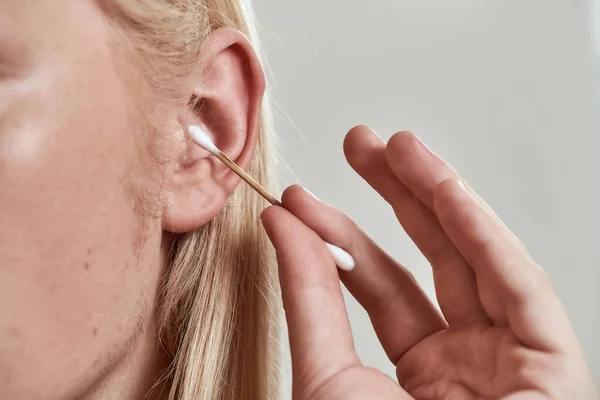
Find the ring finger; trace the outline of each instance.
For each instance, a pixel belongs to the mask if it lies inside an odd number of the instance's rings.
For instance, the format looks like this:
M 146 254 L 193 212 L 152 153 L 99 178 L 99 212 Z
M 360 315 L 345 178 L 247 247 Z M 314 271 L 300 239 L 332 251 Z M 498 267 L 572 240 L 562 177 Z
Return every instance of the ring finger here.
M 386 149 L 386 144 L 368 127 L 356 127 L 348 133 L 344 145 L 346 156 L 349 163 L 392 207 L 399 221 L 405 230 L 432 266 L 437 298 L 444 316 L 450 325 L 470 322 L 476 320 L 489 321 L 480 301 L 474 272 L 444 231 L 429 204 L 430 193 L 412 182 L 420 180 L 408 180 L 404 184 L 389 166 L 394 164 L 390 160 L 399 163 L 404 161 L 409 151 L 401 152 L 393 148 Z M 432 182 L 431 176 L 449 173 L 450 169 L 441 169 L 443 164 L 437 163 L 420 153 L 410 153 L 413 157 L 412 170 L 426 171 L 420 174 L 427 178 L 425 182 Z

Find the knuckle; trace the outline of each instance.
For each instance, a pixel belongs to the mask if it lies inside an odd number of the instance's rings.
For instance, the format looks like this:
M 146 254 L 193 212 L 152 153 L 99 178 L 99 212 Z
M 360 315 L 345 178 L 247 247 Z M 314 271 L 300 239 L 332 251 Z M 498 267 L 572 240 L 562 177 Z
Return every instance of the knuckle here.
M 539 298 L 554 291 L 552 281 L 549 275 L 539 267 L 536 265 L 524 265 L 520 262 L 519 265 L 514 265 L 514 268 L 523 271 L 518 278 L 513 277 L 512 283 L 508 283 L 507 290 L 513 294 L 509 297 L 517 306 L 521 306 L 530 302 L 534 298 Z
M 437 242 L 432 244 L 428 250 L 426 256 L 433 270 L 438 270 L 445 266 L 456 264 L 456 260 L 460 259 L 458 254 L 454 247 L 451 247 L 444 243 Z
M 366 303 L 366 306 L 369 310 L 369 315 L 373 318 L 384 317 L 390 313 L 394 313 L 404 304 L 410 303 L 408 298 L 411 293 L 407 290 L 403 289 L 399 289 L 380 296 L 374 297 L 371 301 Z M 410 272 L 407 272 L 408 279 L 414 280 L 414 278 Z
M 553 286 L 551 278 L 549 274 L 540 267 L 535 264 L 531 266 L 532 270 L 531 277 L 531 284 L 532 288 L 538 291 L 546 292 L 550 290 L 553 290 Z

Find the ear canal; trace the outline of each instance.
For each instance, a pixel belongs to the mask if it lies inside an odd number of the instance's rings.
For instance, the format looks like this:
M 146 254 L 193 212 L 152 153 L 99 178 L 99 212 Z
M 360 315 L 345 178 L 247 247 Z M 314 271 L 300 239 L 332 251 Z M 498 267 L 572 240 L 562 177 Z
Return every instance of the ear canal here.
M 190 112 L 195 116 L 199 115 L 204 104 L 204 98 L 198 96 L 194 94 L 190 98 L 188 105 Z

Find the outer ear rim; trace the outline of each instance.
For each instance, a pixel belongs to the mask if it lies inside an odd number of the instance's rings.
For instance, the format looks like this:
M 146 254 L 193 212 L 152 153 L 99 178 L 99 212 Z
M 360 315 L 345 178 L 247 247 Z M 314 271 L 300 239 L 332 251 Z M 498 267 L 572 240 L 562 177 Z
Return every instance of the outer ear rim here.
M 266 77 L 258 54 L 247 36 L 239 30 L 227 27 L 223 27 L 217 29 L 210 34 L 209 38 L 218 38 L 215 40 L 208 39 L 206 45 L 206 60 L 210 60 L 205 64 L 204 76 L 208 75 L 209 71 L 212 67 L 218 55 L 224 51 L 236 46 L 240 46 L 247 61 L 248 68 L 246 72 L 252 74 L 253 85 L 254 91 L 249 94 L 250 103 L 252 107 L 256 107 L 256 109 L 249 109 L 247 114 L 252 117 L 247 119 L 246 124 L 246 128 L 245 143 L 251 142 L 251 146 L 243 146 L 242 152 L 234 157 L 234 161 L 245 170 L 249 167 L 254 156 L 258 145 L 262 104 L 267 87 Z M 195 91 L 194 94 L 202 98 L 201 94 Z
M 228 50 L 237 47 L 243 60 L 245 80 L 248 84 L 247 102 L 248 108 L 245 112 L 245 129 L 243 143 L 240 147 L 241 151 L 234 156 L 235 161 L 244 169 L 248 169 L 255 158 L 260 138 L 260 123 L 263 98 L 266 90 L 266 78 L 258 55 L 248 38 L 241 31 L 225 27 L 217 29 L 210 34 L 202 48 L 203 57 L 201 79 L 208 77 L 219 55 Z M 191 185 L 186 189 L 185 184 L 178 188 L 165 188 L 165 205 L 162 217 L 162 230 L 166 232 L 177 233 L 189 232 L 199 228 L 212 220 L 221 212 L 227 201 L 241 181 L 232 171 L 231 176 L 227 176 L 227 182 L 215 182 L 215 187 L 220 186 L 214 192 L 198 202 L 192 202 L 191 198 L 203 192 L 201 188 L 194 189 Z M 180 115 L 179 119 L 188 148 L 195 145 L 187 137 L 187 125 L 196 124 L 196 121 L 188 121 Z M 194 90 L 190 95 L 203 99 L 203 92 L 201 87 Z M 213 157 L 213 159 L 201 161 L 226 167 Z M 185 199 L 172 201 L 173 197 L 184 196 L 188 190 L 187 208 Z M 198 177 L 198 185 L 202 183 Z
M 211 61 L 204 64 L 204 69 L 210 69 L 217 55 L 226 49 L 235 46 L 240 46 L 244 49 L 244 53 L 247 57 L 252 70 L 255 72 L 255 78 L 259 78 L 255 85 L 257 94 L 262 97 L 266 91 L 267 85 L 266 78 L 260 57 L 250 40 L 244 33 L 236 29 L 228 27 L 220 27 L 209 34 L 209 38 L 202 48 L 203 59 Z M 211 37 L 219 39 L 217 40 L 210 40 Z

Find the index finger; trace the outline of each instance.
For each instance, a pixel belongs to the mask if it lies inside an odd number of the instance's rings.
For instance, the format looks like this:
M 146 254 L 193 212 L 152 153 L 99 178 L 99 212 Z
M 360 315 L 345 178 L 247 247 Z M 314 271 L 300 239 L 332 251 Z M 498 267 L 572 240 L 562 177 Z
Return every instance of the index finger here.
M 261 216 L 266 231 L 276 250 L 283 301 L 288 327 L 292 361 L 293 383 L 308 391 L 318 386 L 338 372 L 350 367 L 361 365 L 355 350 L 349 322 L 341 290 L 337 268 L 322 239 L 314 232 L 288 211 L 281 207 L 274 206 L 265 210 Z

